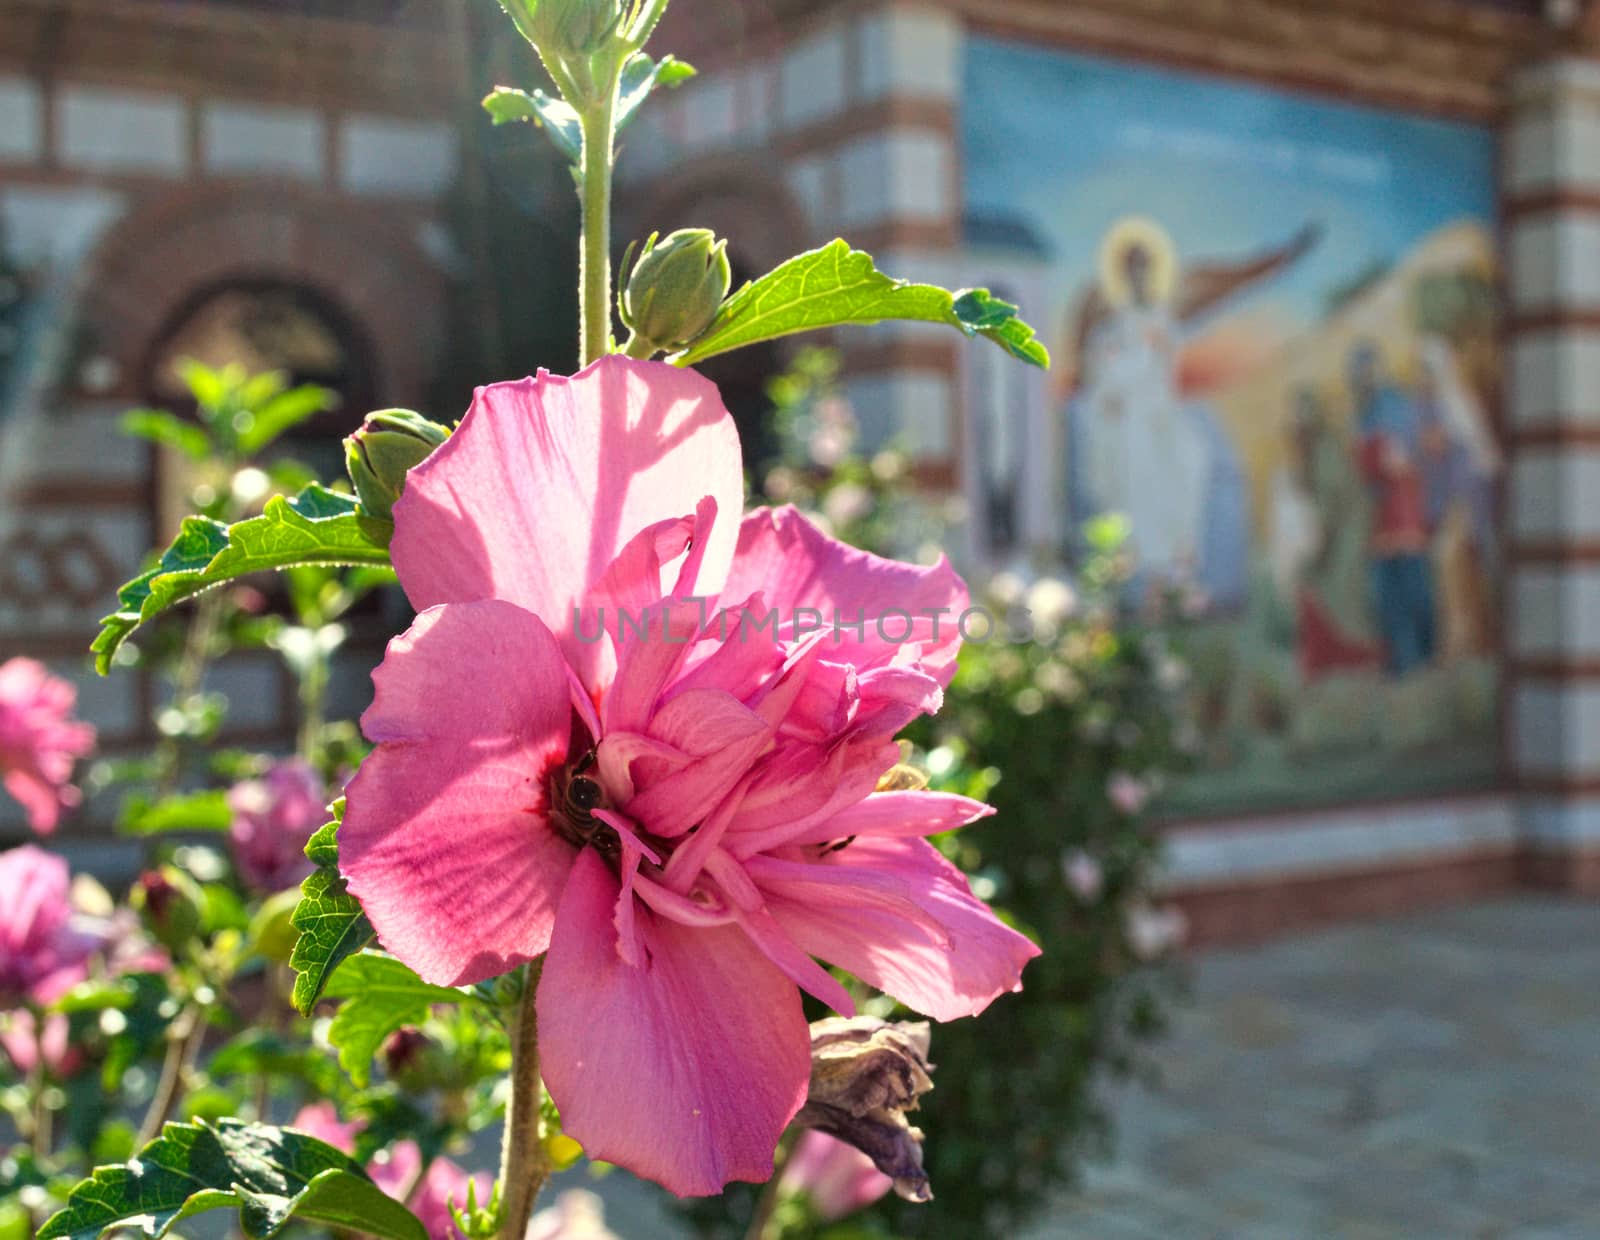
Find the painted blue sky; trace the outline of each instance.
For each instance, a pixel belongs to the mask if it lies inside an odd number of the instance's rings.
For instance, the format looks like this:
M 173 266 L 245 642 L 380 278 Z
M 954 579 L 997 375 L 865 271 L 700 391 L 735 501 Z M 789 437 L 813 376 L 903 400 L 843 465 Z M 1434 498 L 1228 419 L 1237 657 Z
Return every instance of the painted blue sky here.
M 1494 220 L 1494 137 L 1484 128 L 1348 105 L 1227 80 L 979 38 L 968 43 L 963 124 L 967 213 L 1024 218 L 1052 249 L 1058 297 L 1053 314 L 1094 276 L 1097 249 L 1107 228 L 1125 214 L 1150 214 L 1173 235 L 1182 261 L 1230 260 L 1282 242 L 1308 221 L 1319 220 L 1327 231 L 1307 258 L 1258 291 L 1305 322 L 1316 320 L 1328 292 L 1380 259 L 1396 260 L 1437 228 L 1465 219 Z

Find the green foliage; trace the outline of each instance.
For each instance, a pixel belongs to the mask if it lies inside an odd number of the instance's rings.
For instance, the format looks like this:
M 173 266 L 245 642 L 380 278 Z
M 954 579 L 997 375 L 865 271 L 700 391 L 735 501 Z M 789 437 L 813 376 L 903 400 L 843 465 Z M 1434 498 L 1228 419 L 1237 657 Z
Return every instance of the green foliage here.
M 124 585 L 118 592 L 119 608 L 101 621 L 101 630 L 92 647 L 100 673 L 107 673 L 118 648 L 143 623 L 203 591 L 253 573 L 305 565 L 388 565 L 392 524 L 366 517 L 353 497 L 313 484 L 292 498 L 276 496 L 268 500 L 262 515 L 227 525 L 204 516 L 185 519 L 180 534 L 152 568 Z
M 739 290 L 727 301 L 709 328 L 672 361 L 690 366 L 730 350 L 805 331 L 850 324 L 870 324 L 890 320 L 936 322 L 955 327 L 969 337 L 982 335 L 1019 359 L 1048 368 L 1050 355 L 1012 306 L 979 289 L 953 293 L 935 286 L 896 280 L 878 271 L 870 255 L 852 249 L 844 240 L 836 240 L 821 248 L 796 257 Z
M 341 797 L 333 806 L 334 820 L 320 829 L 307 844 L 306 855 L 319 867 L 301 883 L 301 899 L 291 918 L 291 924 L 299 933 L 289 963 L 296 973 L 293 991 L 293 1005 L 303 1014 L 308 1014 L 322 995 L 335 971 L 350 957 L 368 945 L 374 937 L 373 929 L 358 901 L 347 892 L 345 882 L 338 870 L 337 832 L 342 820 L 345 801 Z
M 153 802 L 141 797 L 130 797 L 123 805 L 119 821 L 119 831 L 131 835 L 152 835 L 177 831 L 223 832 L 229 828 L 233 816 L 224 790 L 216 789 L 169 796 Z
M 38 1234 L 39 1240 L 93 1240 L 111 1228 L 134 1228 L 147 1237 L 166 1237 L 178 1222 L 215 1209 L 237 1209 L 245 1236 L 265 1239 L 279 1235 L 294 1219 L 357 1231 L 387 1240 L 427 1240 L 426 1228 L 406 1209 L 378 1189 L 357 1162 L 322 1141 L 294 1131 L 225 1119 L 217 1123 L 171 1124 L 129 1164 L 99 1168 L 70 1192 L 67 1206 L 50 1219 Z
M 175 448 L 192 460 L 203 461 L 212 453 L 211 439 L 202 427 L 182 420 L 165 410 L 139 409 L 126 412 L 119 421 L 120 429 L 129 436 Z
M 541 127 L 558 150 L 575 166 L 582 160 L 582 137 L 579 115 L 572 105 L 541 90 L 526 91 L 499 85 L 484 98 L 483 105 L 495 125 L 526 121 Z M 616 128 L 621 131 L 656 89 L 676 87 L 697 74 L 692 66 L 669 55 L 658 62 L 640 51 L 629 58 L 622 71 L 618 102 Z
M 402 1027 L 424 1023 L 433 1005 L 476 1001 L 465 991 L 427 984 L 396 958 L 364 951 L 347 959 L 334 973 L 325 989 L 326 996 L 344 1000 L 329 1027 L 329 1039 L 338 1050 L 340 1063 L 359 1086 L 368 1082 L 374 1057 L 385 1039 Z

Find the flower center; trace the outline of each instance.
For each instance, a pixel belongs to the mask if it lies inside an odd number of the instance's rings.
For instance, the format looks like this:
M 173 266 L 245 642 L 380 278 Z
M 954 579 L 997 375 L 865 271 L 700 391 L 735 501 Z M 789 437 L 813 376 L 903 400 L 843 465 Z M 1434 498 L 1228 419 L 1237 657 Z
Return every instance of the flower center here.
M 561 837 L 578 847 L 593 845 L 605 858 L 614 859 L 620 854 L 620 842 L 616 832 L 602 820 L 595 817 L 595 811 L 610 808 L 604 788 L 596 776 L 594 751 L 590 750 L 577 761 L 558 768 L 551 775 L 551 822 Z

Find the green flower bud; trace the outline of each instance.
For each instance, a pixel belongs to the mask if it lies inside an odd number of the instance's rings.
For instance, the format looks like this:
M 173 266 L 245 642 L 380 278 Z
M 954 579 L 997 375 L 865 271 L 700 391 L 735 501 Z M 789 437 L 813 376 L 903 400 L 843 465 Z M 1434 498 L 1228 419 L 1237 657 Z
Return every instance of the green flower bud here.
M 707 229 L 678 230 L 658 242 L 656 234 L 651 236 L 627 278 L 620 305 L 623 323 L 645 342 L 662 351 L 673 351 L 686 346 L 709 327 L 731 288 L 732 275 L 725 244 Z
M 403 492 L 407 472 L 423 461 L 449 437 L 450 429 L 408 410 L 392 409 L 368 414 L 359 430 L 345 440 L 347 470 L 363 509 L 372 517 L 387 519 L 391 517 L 393 506 Z
M 176 957 L 198 936 L 201 927 L 203 894 L 191 876 L 174 866 L 164 865 L 158 869 L 143 872 L 130 891 L 130 902 L 150 934 Z
M 621 18 L 621 0 L 524 0 L 524 7 L 531 9 L 526 32 L 543 56 L 564 59 L 591 55 L 600 48 L 617 27 Z

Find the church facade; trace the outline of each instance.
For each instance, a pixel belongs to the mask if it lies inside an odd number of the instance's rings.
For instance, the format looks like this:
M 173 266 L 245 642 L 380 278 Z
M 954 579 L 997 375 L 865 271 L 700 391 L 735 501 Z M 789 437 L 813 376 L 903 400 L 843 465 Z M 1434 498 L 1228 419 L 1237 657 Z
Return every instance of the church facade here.
M 1308 920 L 1370 914 L 1522 884 L 1600 889 L 1600 381 L 1600 10 L 1574 3 L 1340 0 L 921 0 L 866 4 L 679 0 L 658 42 L 703 71 L 644 112 L 623 138 L 620 237 L 697 224 L 731 238 L 736 267 L 758 274 L 805 246 L 844 236 L 896 276 L 988 288 L 1020 306 L 1055 354 L 1050 374 L 1028 372 L 938 329 L 885 325 L 841 340 L 848 396 L 869 442 L 903 444 L 921 487 L 965 501 L 955 552 L 973 574 L 1070 572 L 1085 518 L 1125 513 L 1144 597 L 1182 597 L 1200 767 L 1170 798 L 1167 883 L 1201 939 L 1242 939 Z M 169 516 L 159 461 L 142 447 L 106 447 L 118 411 L 162 398 L 162 364 L 242 307 L 295 325 L 303 366 L 356 401 L 420 404 L 473 239 L 454 230 L 446 199 L 472 184 L 471 99 L 488 86 L 472 30 L 422 0 L 339 6 L 13 0 L 0 14 L 0 254 L 28 295 L 10 317 L 17 345 L 0 381 L 0 656 L 27 651 L 75 672 L 94 619 Z M 243 659 L 219 669 L 245 738 L 280 732 L 291 704 L 277 669 Z M 112 752 L 139 746 L 157 686 L 135 676 L 81 683 Z

